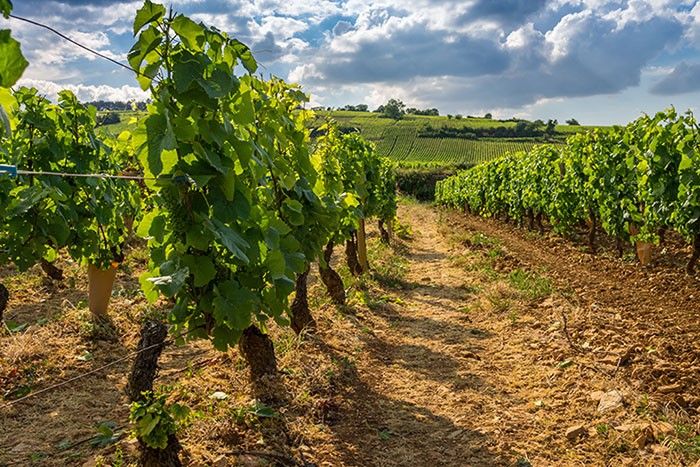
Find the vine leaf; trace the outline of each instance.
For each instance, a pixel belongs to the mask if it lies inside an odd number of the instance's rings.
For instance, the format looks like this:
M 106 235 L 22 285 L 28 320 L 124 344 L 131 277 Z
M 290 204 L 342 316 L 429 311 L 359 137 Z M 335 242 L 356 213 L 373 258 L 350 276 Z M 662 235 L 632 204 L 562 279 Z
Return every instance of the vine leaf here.
M 0 87 L 8 88 L 14 85 L 21 76 L 28 65 L 28 63 L 21 52 L 19 42 L 12 38 L 10 34 L 10 30 L 0 30 Z
M 153 4 L 150 0 L 146 0 L 143 7 L 137 11 L 137 13 L 134 22 L 133 32 L 134 36 L 147 24 L 158 20 L 164 16 L 166 12 L 165 6 L 158 4 Z

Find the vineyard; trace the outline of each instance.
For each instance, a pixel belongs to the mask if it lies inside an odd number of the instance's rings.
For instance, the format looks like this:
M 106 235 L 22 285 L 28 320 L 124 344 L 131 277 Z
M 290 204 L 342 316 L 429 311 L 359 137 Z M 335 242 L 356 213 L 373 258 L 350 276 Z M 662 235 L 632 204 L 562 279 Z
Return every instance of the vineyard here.
M 612 129 L 561 128 L 568 141 L 541 145 L 533 138 L 484 137 L 487 132 L 515 128 L 518 123 L 473 118 L 411 117 L 396 122 L 368 112 L 309 112 L 304 90 L 277 77 L 263 78 L 249 47 L 216 28 L 147 0 L 133 16 L 133 43 L 124 66 L 150 98 L 145 112 L 128 112 L 120 123 L 101 126 L 101 115 L 64 90 L 54 102 L 17 83 L 27 65 L 11 30 L 0 31 L 0 374 L 0 466 L 162 467 L 193 466 L 488 466 L 605 465 L 686 466 L 700 463 L 700 369 L 697 259 L 700 255 L 700 130 L 693 116 L 669 110 Z M 474 165 L 437 184 L 438 207 L 398 195 L 402 165 Z M 453 173 L 449 166 L 427 174 L 402 174 L 418 186 Z M 0 14 L 12 16 L 12 3 L 0 0 Z
M 686 271 L 692 275 L 700 252 L 700 181 L 698 172 L 700 140 L 697 123 L 692 114 L 679 115 L 675 110 L 670 109 L 652 116 L 644 116 L 623 128 L 617 127 L 609 131 L 597 131 L 571 136 L 564 147 L 540 146 L 528 152 L 512 153 L 456 175 L 438 184 L 436 194 L 437 202 L 488 216 L 499 216 L 519 222 L 526 222 L 531 230 L 537 225 L 543 231 L 543 221 L 547 221 L 556 232 L 567 235 L 578 225 L 588 224 L 588 248 L 595 253 L 597 232 L 600 228 L 615 241 L 621 257 L 624 243 L 635 242 L 643 265 L 649 264 L 652 246 L 664 242 L 667 232 L 675 231 L 694 247 L 686 265 Z
M 399 121 L 383 118 L 379 114 L 366 112 L 334 111 L 330 112 L 318 112 L 312 127 L 330 116 L 346 129 L 359 131 L 366 139 L 375 143 L 379 154 L 405 167 L 426 166 L 452 167 L 474 165 L 504 155 L 509 152 L 528 151 L 544 141 L 533 138 L 486 138 L 472 139 L 449 137 L 425 137 L 422 133 L 427 128 L 480 129 L 491 129 L 514 128 L 517 123 L 510 121 L 504 122 L 481 118 L 470 118 L 458 119 L 443 117 L 409 115 Z M 563 135 L 586 131 L 593 127 L 561 125 L 555 129 Z M 558 139 L 553 144 L 560 144 Z

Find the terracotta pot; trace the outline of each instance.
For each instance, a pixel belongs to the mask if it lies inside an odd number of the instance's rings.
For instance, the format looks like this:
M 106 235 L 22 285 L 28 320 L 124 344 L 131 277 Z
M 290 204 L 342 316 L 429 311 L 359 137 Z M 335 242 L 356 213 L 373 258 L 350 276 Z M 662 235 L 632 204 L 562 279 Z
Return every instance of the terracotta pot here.
M 642 242 L 636 242 L 637 255 L 641 265 L 643 266 L 647 266 L 651 263 L 652 255 L 652 243 Z
M 643 242 L 639 241 L 635 242 L 636 246 L 637 256 L 642 266 L 647 266 L 651 263 L 652 255 L 652 249 L 653 243 Z M 634 236 L 639 235 L 639 230 L 634 224 L 630 224 L 630 233 Z
M 93 314 L 101 316 L 106 316 L 111 296 L 117 270 L 117 266 L 111 266 L 106 270 L 102 270 L 94 265 L 90 264 L 88 268 L 89 297 L 89 309 Z

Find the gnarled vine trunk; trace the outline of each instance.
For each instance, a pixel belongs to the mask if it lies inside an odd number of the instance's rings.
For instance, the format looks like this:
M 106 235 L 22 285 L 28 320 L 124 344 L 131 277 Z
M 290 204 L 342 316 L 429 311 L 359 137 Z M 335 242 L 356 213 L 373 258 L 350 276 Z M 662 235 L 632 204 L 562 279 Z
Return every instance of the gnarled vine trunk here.
M 132 367 L 126 389 L 127 394 L 131 402 L 145 400 L 143 392 L 152 391 L 158 368 L 157 363 L 164 347 L 168 331 L 164 323 L 148 321 L 141 326 L 141 336 L 137 345 L 137 355 Z M 182 463 L 179 457 L 179 453 L 182 448 L 175 434 L 170 434 L 166 447 L 162 449 L 150 447 L 139 439 L 140 454 L 137 464 L 142 467 L 181 467 Z
M 250 325 L 243 333 L 239 341 L 239 348 L 243 356 L 249 365 L 250 371 L 250 381 L 254 384 L 264 377 L 267 376 L 271 377 L 276 375 L 277 371 L 276 357 L 274 351 L 274 346 L 268 335 L 264 334 L 254 325 Z
M 588 241 L 588 245 L 590 252 L 594 254 L 596 251 L 596 246 L 595 242 L 597 223 L 597 219 L 595 214 L 592 209 L 589 209 L 590 222 L 589 227 Z
M 139 467 L 181 467 L 182 463 L 179 457 L 179 452 L 183 449 L 175 435 L 169 435 L 167 445 L 164 449 L 151 448 L 139 440 L 140 454 L 138 461 Z
M 164 342 L 167 335 L 167 329 L 165 324 L 152 321 L 148 321 L 141 326 L 141 336 L 137 345 L 137 355 L 134 361 L 126 388 L 127 394 L 131 402 L 144 400 L 142 393 L 146 391 L 152 391 L 154 382 L 158 368 L 157 363 L 164 346 Z
M 0 282 L 0 322 L 4 321 L 3 320 L 3 314 L 7 306 L 7 304 L 9 300 L 9 292 L 7 288 L 2 284 Z
M 625 243 L 620 235 L 619 234 L 616 238 L 616 248 L 618 253 L 618 257 L 622 259 L 624 252 L 624 245 Z
M 307 279 L 311 266 L 307 266 L 306 270 L 302 273 L 297 275 L 295 287 L 296 290 L 295 297 L 291 306 L 291 327 L 296 334 L 300 334 L 303 330 L 314 330 L 316 327 L 316 323 L 310 312 L 308 301 Z
M 63 279 L 63 270 L 57 267 L 51 262 L 41 258 L 40 264 L 42 271 L 50 278 L 55 280 L 62 281 Z
M 346 255 L 347 265 L 351 273 L 356 276 L 360 276 L 362 273 L 362 268 L 359 261 L 357 254 L 357 245 L 356 240 L 357 232 L 355 231 L 351 233 L 351 237 L 346 241 Z
M 378 219 L 378 226 L 380 233 L 381 241 L 389 246 L 390 242 L 390 235 L 387 229 L 385 229 L 384 225 L 384 221 L 380 219 L 379 221 Z
M 369 271 L 369 266 L 368 262 L 367 249 L 366 235 L 365 228 L 365 219 L 359 217 L 358 221 L 357 240 L 357 255 L 360 267 L 360 271 L 359 276 Z
M 535 220 L 540 234 L 544 236 L 544 226 L 542 220 L 543 216 L 542 212 L 538 212 L 536 216 L 535 215 Z
M 325 266 L 319 263 L 319 272 L 322 280 L 333 302 L 338 305 L 345 305 L 345 290 L 344 285 L 340 276 L 336 271 L 331 268 L 330 263 L 334 246 L 333 240 L 330 240 L 327 244 L 324 250 L 324 254 Z

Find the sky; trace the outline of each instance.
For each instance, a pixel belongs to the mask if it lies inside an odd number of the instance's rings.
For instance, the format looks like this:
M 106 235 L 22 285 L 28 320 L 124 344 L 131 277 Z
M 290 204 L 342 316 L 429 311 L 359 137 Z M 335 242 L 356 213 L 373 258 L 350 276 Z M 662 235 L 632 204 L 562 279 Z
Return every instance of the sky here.
M 274 75 L 301 85 L 311 99 L 310 106 L 339 107 L 366 103 L 372 110 L 392 98 L 401 99 L 409 108 L 438 108 L 441 114 L 483 115 L 490 112 L 494 118 L 556 119 L 560 122 L 573 118 L 586 125 L 626 124 L 644 113 L 652 114 L 673 105 L 678 111 L 697 110 L 700 105 L 700 1 L 673 0 L 339 0 L 175 0 L 165 5 L 196 20 L 217 27 L 250 46 L 265 75 Z M 10 28 L 30 63 L 19 84 L 35 87 L 52 99 L 60 89 L 72 89 L 81 100 L 145 100 L 132 72 L 102 60 L 42 29 L 15 19 L 0 20 L 0 28 Z M 126 62 L 126 55 L 134 41 L 132 23 L 136 11 L 143 3 L 112 0 L 13 0 L 15 15 L 41 22 L 113 59 Z

